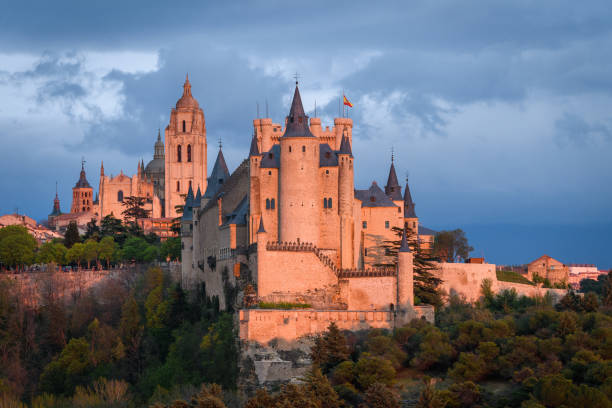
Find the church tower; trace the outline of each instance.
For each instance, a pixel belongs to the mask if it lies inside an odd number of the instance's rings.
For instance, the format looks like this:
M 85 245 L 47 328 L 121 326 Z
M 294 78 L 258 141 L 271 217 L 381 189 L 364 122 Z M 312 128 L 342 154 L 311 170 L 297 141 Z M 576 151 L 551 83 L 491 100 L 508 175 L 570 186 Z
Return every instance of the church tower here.
M 205 192 L 207 185 L 207 151 L 206 132 L 204 114 L 197 101 L 191 94 L 191 85 L 187 76 L 183 89 L 183 94 L 177 102 L 176 107 L 172 109 L 169 123 L 165 130 L 165 217 L 178 217 L 176 206 L 184 205 L 187 192 L 199 189 Z
M 86 174 L 84 168 L 84 160 L 82 160 L 82 168 L 80 173 L 80 177 L 76 184 L 73 188 L 73 197 L 71 209 L 71 213 L 89 212 L 91 209 L 93 201 L 93 189 L 86 179 Z
M 308 125 L 308 118 L 305 114 L 298 87 L 296 83 L 293 99 L 289 114 L 286 119 L 286 131 L 280 139 L 280 153 L 279 210 L 280 214 L 279 241 L 294 242 L 298 241 L 311 243 L 317 246 L 319 238 L 319 227 L 318 222 L 320 210 L 320 200 L 318 179 L 319 161 L 319 141 L 311 132 Z

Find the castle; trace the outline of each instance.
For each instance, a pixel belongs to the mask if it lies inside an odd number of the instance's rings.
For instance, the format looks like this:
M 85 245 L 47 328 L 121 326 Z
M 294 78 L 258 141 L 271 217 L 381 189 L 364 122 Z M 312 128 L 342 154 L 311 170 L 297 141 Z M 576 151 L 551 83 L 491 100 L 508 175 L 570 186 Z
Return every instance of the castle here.
M 178 216 L 177 208 L 182 208 L 188 189 L 205 189 L 207 185 L 207 156 L 206 129 L 203 111 L 191 93 L 191 86 L 188 76 L 183 86 L 183 94 L 171 111 L 169 124 L 165 127 L 164 144 L 159 131 L 154 146 L 154 158 L 145 166 L 143 161 L 138 161 L 136 174 L 131 177 L 121 172 L 115 176 L 106 174 L 101 162 L 99 188 L 95 200 L 93 194 L 93 187 L 88 183 L 83 161 L 79 179 L 73 188 L 72 203 L 70 213 L 61 214 L 59 199 L 56 194 L 52 213 L 48 217 L 49 225 L 57 229 L 63 229 L 72 221 L 76 222 L 82 230 L 93 217 L 99 222 L 108 215 L 123 219 L 124 201 L 127 197 L 140 197 L 145 199 L 144 208 L 149 211 L 150 218 L 139 220 L 145 231 L 155 232 L 163 238 L 172 235 L 170 229 L 174 218 Z
M 246 340 L 264 341 L 280 337 L 290 340 L 325 329 L 330 321 L 337 321 L 341 328 L 389 327 L 422 316 L 433 319 L 432 306 L 414 306 L 413 285 L 413 257 L 407 241 L 407 235 L 417 236 L 423 249 L 432 246 L 434 232 L 420 226 L 408 185 L 402 194 L 392 159 L 384 191 L 375 181 L 368 189 L 361 190 L 354 187 L 355 158 L 352 153 L 352 118 L 335 118 L 333 128 L 322 128 L 320 119 L 306 117 L 297 82 L 293 99 L 284 127 L 268 118 L 256 118 L 248 157 L 230 175 L 220 148 L 205 191 L 189 189 L 181 221 L 182 253 L 182 278 L 184 287 L 191 287 L 204 282 L 208 296 L 218 296 L 221 309 L 240 310 L 240 336 Z M 402 245 L 396 258 L 387 255 L 382 247 L 386 241 L 399 240 L 394 228 L 404 229 Z M 265 305 L 297 304 L 307 309 L 286 311 L 265 308 Z M 250 308 L 259 303 L 261 308 Z

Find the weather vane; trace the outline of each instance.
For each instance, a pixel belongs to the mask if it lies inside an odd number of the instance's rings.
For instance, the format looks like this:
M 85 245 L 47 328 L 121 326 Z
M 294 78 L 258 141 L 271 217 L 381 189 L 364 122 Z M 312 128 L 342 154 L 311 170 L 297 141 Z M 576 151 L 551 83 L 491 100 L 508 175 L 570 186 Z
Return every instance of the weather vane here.
M 86 162 L 84 158 L 84 156 L 82 156 L 81 165 L 82 163 L 82 170 L 84 170 L 84 165 Z
M 296 82 L 296 85 L 298 85 L 298 81 L 300 77 L 298 73 L 297 72 L 294 74 L 294 78 Z
M 218 140 L 219 149 L 221 150 L 222 146 L 222 140 L 220 136 Z
M 391 161 L 393 164 L 394 160 L 394 148 L 395 147 L 391 146 Z

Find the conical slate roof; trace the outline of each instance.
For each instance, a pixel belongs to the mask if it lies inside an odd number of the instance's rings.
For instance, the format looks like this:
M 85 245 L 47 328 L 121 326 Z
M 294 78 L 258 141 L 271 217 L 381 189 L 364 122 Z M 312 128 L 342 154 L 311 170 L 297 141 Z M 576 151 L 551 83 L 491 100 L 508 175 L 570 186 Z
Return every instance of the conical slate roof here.
M 264 233 L 266 232 L 264 227 L 263 220 L 263 216 L 262 218 L 261 216 L 260 221 L 259 227 L 257 233 Z
M 385 187 L 385 194 L 390 197 L 394 201 L 402 201 L 401 189 L 400 185 L 399 185 L 393 161 L 392 161 L 390 169 L 387 183 Z
M 408 183 L 408 180 L 406 180 L 406 184 L 404 196 L 404 217 L 407 218 L 417 218 L 417 216 L 415 212 L 415 205 L 412 199 Z
M 208 177 L 208 183 L 207 188 L 204 194 L 204 198 L 212 199 L 216 193 L 221 187 L 225 181 L 229 178 L 230 174 L 227 166 L 221 149 L 220 148 L 212 171 L 210 177 Z
M 407 236 L 407 229 L 405 226 L 402 234 L 402 238 L 401 245 L 399 249 L 399 252 L 412 252 L 409 246 Z
M 287 125 L 283 137 L 315 137 L 311 132 L 308 125 L 308 118 L 305 114 L 298 87 L 296 82 L 296 85 L 292 103 L 289 114 L 287 117 Z
M 346 134 L 344 134 L 341 141 L 340 150 L 339 148 L 338 154 L 349 154 L 352 158 L 352 149 L 348 138 Z
M 198 187 L 196 195 L 193 203 L 193 207 L 195 208 L 200 207 L 202 195 L 201 192 L 200 187 Z
M 249 156 L 255 156 L 259 155 L 259 151 L 257 142 L 257 138 L 255 134 L 254 134 L 251 142 Z
M 182 218 L 184 220 L 192 220 L 193 211 L 192 210 L 194 198 L 192 186 L 190 184 L 183 209 L 183 213 Z

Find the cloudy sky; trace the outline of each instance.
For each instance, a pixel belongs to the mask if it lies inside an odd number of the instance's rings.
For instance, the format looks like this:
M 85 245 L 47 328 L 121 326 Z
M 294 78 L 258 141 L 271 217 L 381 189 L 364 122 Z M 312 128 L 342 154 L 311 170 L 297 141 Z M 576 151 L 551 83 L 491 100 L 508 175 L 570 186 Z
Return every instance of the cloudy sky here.
M 496 263 L 524 263 L 546 253 L 565 262 L 596 263 L 599 267 L 612 268 L 612 8 L 607 1 L 514 1 L 286 2 L 120 1 L 89 2 L 75 1 L 10 2 L 0 16 L 0 215 L 16 210 L 41 220 L 50 212 L 57 180 L 63 211 L 69 210 L 72 185 L 77 181 L 81 157 L 85 157 L 89 182 L 97 188 L 101 159 L 107 173 L 135 172 L 138 159 L 151 160 L 158 127 L 166 127 L 171 107 L 181 95 L 185 73 L 189 72 L 193 93 L 205 111 L 210 165 L 215 160 L 217 139 L 221 139 L 228 164 L 233 170 L 247 154 L 257 102 L 263 112 L 267 100 L 271 118 L 281 123 L 289 108 L 294 73 L 298 71 L 305 108 L 313 115 L 315 101 L 324 125 L 333 123 L 342 89 L 356 106 L 350 112 L 355 124 L 353 150 L 356 157 L 356 187 L 365 188 L 374 180 L 385 183 L 392 146 L 400 179 L 408 175 L 421 223 L 435 229 L 464 228 L 475 250 L 472 254 Z

